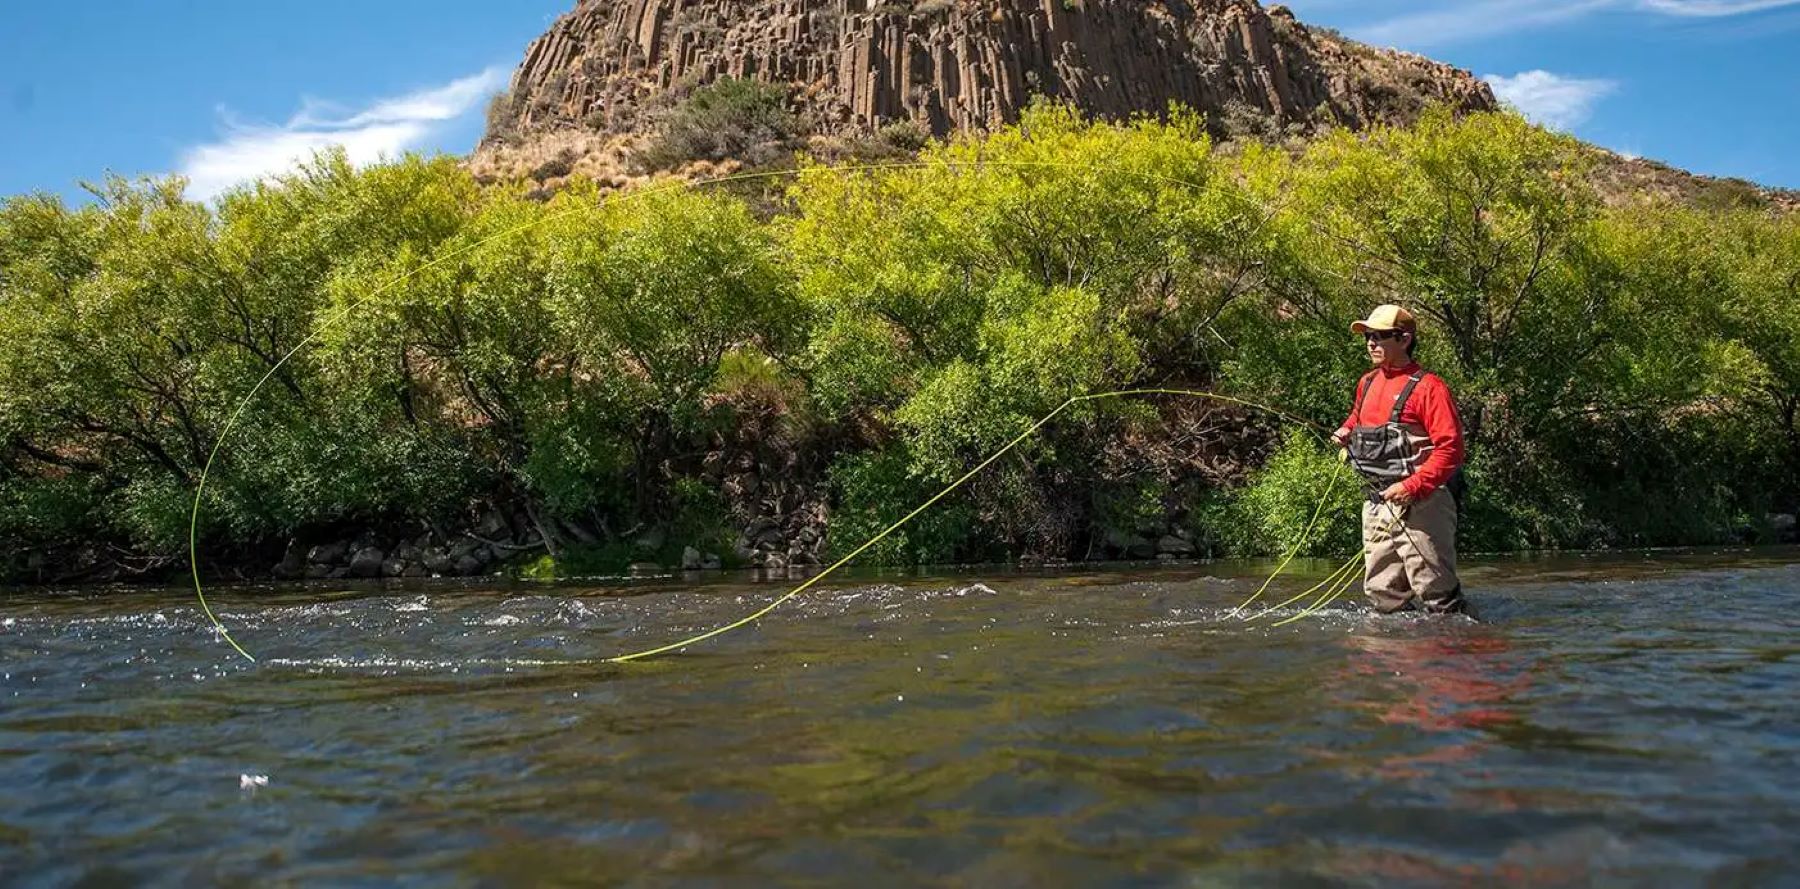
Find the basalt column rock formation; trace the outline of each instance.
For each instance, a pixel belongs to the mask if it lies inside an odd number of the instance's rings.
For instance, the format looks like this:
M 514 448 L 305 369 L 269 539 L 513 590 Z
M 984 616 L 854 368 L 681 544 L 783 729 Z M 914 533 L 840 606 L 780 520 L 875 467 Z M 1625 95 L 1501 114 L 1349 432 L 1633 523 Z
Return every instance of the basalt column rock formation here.
M 1036 95 L 1066 101 L 1095 116 L 1117 119 L 1141 112 L 1159 113 L 1176 101 L 1214 116 L 1255 114 L 1281 130 L 1409 121 L 1430 103 L 1473 111 L 1498 107 L 1490 89 L 1470 73 L 1408 53 L 1371 48 L 1301 24 L 1284 7 L 1263 8 L 1252 0 L 918 0 L 901 3 L 872 0 L 583 0 L 530 47 L 491 123 L 488 142 L 573 129 L 610 134 L 640 132 L 663 95 L 730 76 L 789 85 L 796 107 L 820 134 L 862 133 L 892 121 L 911 120 L 939 135 L 1010 123 Z

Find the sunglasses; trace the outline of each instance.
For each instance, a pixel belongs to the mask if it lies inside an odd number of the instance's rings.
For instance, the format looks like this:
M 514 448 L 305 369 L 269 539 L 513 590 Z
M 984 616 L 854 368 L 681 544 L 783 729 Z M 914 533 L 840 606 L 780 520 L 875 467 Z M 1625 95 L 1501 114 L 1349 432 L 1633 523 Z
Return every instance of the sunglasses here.
M 1405 335 L 1405 331 L 1401 330 L 1375 331 L 1372 330 L 1364 332 L 1365 341 L 1380 341 L 1392 339 L 1399 339 Z

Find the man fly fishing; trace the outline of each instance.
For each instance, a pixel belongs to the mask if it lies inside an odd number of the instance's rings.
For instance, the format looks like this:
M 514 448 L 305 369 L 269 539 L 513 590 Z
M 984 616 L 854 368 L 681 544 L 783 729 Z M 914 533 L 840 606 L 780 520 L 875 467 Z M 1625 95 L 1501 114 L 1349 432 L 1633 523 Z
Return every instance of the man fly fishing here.
M 1363 335 L 1373 370 L 1359 380 L 1349 419 L 1332 434 L 1333 441 L 1346 450 L 1349 464 L 1366 479 L 1367 495 L 1361 520 L 1365 545 L 1365 595 L 1380 613 L 1414 609 L 1419 602 L 1430 613 L 1470 613 L 1456 573 L 1455 539 L 1465 450 L 1460 421 L 1450 391 L 1440 377 L 1424 371 L 1412 356 L 1417 346 L 1417 321 L 1411 313 L 1397 305 L 1380 305 L 1366 319 L 1352 323 L 1352 331 Z

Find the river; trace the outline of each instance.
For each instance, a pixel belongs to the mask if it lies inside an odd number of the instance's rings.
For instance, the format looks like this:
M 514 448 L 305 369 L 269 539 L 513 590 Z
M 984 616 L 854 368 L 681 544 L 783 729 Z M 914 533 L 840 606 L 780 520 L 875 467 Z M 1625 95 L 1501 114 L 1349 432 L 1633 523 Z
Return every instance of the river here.
M 1251 564 L 1047 572 L 978 569 L 851 578 L 809 593 L 755 625 L 675 656 L 620 667 L 584 661 L 674 640 L 746 613 L 784 590 L 779 583 L 652 581 L 561 586 L 440 584 L 365 589 L 239 588 L 215 590 L 215 608 L 259 662 L 238 660 L 180 590 L 5 594 L 0 618 L 0 884 L 24 886 L 231 885 L 950 885 L 1780 885 L 1800 870 L 1800 550 L 1775 549 L 1473 560 L 1465 579 L 1484 620 L 1373 615 L 1347 602 L 1279 628 L 1230 616 L 1267 566 Z

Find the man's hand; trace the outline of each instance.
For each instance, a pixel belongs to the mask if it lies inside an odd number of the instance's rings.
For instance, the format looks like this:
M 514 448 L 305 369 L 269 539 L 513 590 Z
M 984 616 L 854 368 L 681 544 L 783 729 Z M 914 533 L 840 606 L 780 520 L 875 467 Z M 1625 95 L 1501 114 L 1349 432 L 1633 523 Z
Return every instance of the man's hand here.
M 1413 502 L 1413 496 L 1402 483 L 1396 482 L 1382 492 L 1382 498 L 1387 502 L 1399 506 L 1406 506 Z
M 1350 433 L 1347 429 L 1339 428 L 1330 435 L 1331 439 L 1334 444 L 1341 448 L 1346 448 Z

